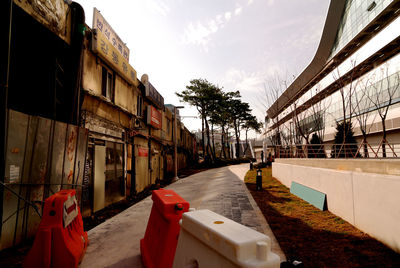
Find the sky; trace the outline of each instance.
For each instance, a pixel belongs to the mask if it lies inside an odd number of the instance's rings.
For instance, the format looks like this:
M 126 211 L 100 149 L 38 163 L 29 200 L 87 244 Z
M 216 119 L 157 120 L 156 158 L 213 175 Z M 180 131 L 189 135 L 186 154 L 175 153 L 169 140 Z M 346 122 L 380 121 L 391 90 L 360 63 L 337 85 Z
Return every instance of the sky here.
M 319 44 L 330 0 L 155 0 L 75 0 L 84 8 L 87 26 L 92 27 L 93 8 L 96 7 L 130 50 L 129 64 L 137 71 L 139 79 L 143 74 L 148 74 L 149 80 L 164 98 L 165 104 L 181 105 L 185 106 L 180 112 L 184 124 L 191 131 L 201 129 L 201 123 L 195 108 L 180 102 L 175 93 L 183 91 L 192 79 L 203 78 L 227 91 L 239 90 L 242 96 L 242 100 L 249 103 L 253 114 L 262 122 L 266 113 L 265 88 L 267 80 L 277 75 L 284 77 L 297 77 L 311 61 Z M 250 133 L 250 137 L 256 137 L 256 133 Z

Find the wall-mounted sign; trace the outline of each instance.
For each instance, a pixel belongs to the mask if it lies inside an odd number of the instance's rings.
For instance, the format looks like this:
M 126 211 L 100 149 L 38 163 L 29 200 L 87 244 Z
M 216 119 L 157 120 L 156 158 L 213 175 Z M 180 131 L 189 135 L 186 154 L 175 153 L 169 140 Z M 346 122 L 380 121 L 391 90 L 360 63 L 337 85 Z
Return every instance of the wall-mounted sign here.
M 97 29 L 104 34 L 104 35 L 107 39 L 116 49 L 123 57 L 125 59 L 129 62 L 129 56 L 130 52 L 129 49 L 108 23 L 105 19 L 96 8 L 94 8 L 93 15 L 93 23 L 92 27 L 93 29 Z
M 66 42 L 70 44 L 71 23 L 70 8 L 66 1 L 62 0 L 53 0 L 49 1 L 37 0 L 20 0 L 13 2 L 17 5 L 36 20 L 57 35 Z M 26 27 L 30 27 L 27 24 Z
M 141 157 L 148 157 L 148 148 L 138 147 L 138 156 Z
M 161 95 L 150 82 L 147 81 L 145 84 L 144 82 L 145 88 L 146 97 L 152 101 L 159 109 L 163 109 L 164 105 L 164 99 Z
M 147 108 L 147 124 L 152 126 L 157 129 L 161 129 L 162 127 L 162 116 L 161 112 L 157 110 L 154 106 L 148 105 Z
M 137 75 L 135 70 L 128 62 L 128 61 L 121 56 L 116 49 L 107 39 L 104 34 L 97 30 L 93 30 L 92 41 L 92 51 L 96 53 L 104 60 L 110 65 L 126 80 L 130 83 L 138 86 Z

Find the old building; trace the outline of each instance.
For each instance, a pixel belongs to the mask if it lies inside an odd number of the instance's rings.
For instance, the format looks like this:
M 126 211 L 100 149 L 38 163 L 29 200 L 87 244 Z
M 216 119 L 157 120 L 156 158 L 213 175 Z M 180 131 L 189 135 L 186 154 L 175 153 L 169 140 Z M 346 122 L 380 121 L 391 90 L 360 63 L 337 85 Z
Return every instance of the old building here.
M 195 137 L 178 121 L 179 128 L 173 129 L 174 114 L 164 106 L 164 99 L 150 82 L 147 74 L 138 79 L 136 70 L 130 65 L 129 58 L 130 52 L 118 35 L 95 8 L 93 26 L 85 25 L 85 13 L 78 3 L 63 0 L 43 1 L 1 1 L 1 39 L 3 44 L 10 44 L 9 48 L 1 51 L 1 123 L 5 128 L 0 134 L 2 141 L 0 148 L 2 152 L 0 186 L 0 250 L 17 244 L 34 236 L 41 219 L 41 213 L 45 199 L 61 189 L 76 189 L 78 200 L 83 216 L 88 216 L 111 204 L 142 192 L 153 185 L 173 177 L 174 133 L 178 132 L 179 168 L 183 168 L 194 161 L 196 156 Z

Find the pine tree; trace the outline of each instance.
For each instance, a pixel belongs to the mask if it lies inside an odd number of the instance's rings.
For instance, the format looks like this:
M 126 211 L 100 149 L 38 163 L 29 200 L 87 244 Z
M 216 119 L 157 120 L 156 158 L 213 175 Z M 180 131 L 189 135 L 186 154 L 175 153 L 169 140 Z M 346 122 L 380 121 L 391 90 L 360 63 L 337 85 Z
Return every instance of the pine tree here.
M 311 138 L 310 143 L 308 154 L 308 157 L 311 158 L 326 158 L 326 156 L 322 139 L 315 133 L 314 133 Z
M 354 136 L 354 132 L 353 130 L 352 123 L 348 121 L 344 121 L 346 122 L 337 123 L 336 128 L 336 132 L 334 141 L 334 145 L 332 147 L 331 158 L 348 158 L 361 157 L 361 155 L 357 152 L 358 148 L 357 146 L 357 142 Z

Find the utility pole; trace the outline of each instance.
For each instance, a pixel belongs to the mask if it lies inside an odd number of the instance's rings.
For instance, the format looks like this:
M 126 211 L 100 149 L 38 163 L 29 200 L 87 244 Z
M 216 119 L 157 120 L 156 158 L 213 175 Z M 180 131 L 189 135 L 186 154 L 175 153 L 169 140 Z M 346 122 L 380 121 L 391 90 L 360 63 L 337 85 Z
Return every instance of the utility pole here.
M 177 181 L 179 179 L 178 176 L 178 167 L 177 146 L 177 110 L 185 107 L 181 106 L 174 106 L 174 176 L 173 181 Z

